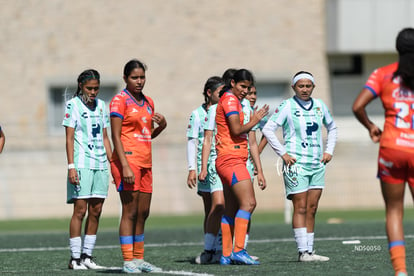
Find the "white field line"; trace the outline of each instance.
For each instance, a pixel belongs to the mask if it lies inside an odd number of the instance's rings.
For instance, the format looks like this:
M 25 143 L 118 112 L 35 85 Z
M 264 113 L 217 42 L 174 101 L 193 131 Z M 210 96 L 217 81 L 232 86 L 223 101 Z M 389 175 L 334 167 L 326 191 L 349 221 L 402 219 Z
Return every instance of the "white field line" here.
M 51 251 L 68 250 L 70 247 L 39 247 L 35 248 L 0 248 L 0 253 L 23 252 L 28 252 Z M 386 240 L 385 234 L 380 236 L 359 236 L 337 237 L 329 237 L 315 238 L 316 241 L 334 241 L 355 240 Z M 203 244 L 202 242 L 185 242 L 181 243 L 173 242 L 171 243 L 149 243 L 145 244 L 145 247 L 168 247 L 191 246 L 199 246 Z M 277 239 L 249 240 L 249 243 L 267 243 L 290 242 L 294 242 L 294 238 L 283 238 Z M 97 245 L 94 249 L 108 249 L 119 248 L 119 245 Z M 413 239 L 414 235 L 405 235 L 405 239 Z

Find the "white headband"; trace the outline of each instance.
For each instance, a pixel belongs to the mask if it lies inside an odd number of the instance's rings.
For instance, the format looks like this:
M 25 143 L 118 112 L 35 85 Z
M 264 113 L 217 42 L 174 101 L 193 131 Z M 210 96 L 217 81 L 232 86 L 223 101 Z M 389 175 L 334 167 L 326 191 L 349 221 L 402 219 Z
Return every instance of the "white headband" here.
M 314 85 L 314 80 L 313 76 L 307 73 L 302 73 L 296 76 L 292 79 L 292 86 L 294 86 L 298 80 L 303 79 L 307 79 L 311 80 Z

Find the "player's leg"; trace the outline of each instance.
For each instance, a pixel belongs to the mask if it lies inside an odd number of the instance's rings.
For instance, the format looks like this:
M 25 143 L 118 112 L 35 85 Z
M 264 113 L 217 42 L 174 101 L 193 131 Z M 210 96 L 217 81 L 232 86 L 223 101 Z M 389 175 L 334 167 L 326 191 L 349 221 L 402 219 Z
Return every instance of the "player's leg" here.
M 307 233 L 306 222 L 307 200 L 307 191 L 294 194 L 290 194 L 289 197 L 292 201 L 293 205 L 292 224 L 293 231 L 294 233 L 294 237 L 296 242 L 299 255 L 299 261 L 310 261 L 309 256 L 307 253 Z
M 74 199 L 74 205 L 73 212 L 70 223 L 70 227 L 69 232 L 70 236 L 69 243 L 71 254 L 71 258 L 69 264 L 69 269 L 79 270 L 88 269 L 80 262 L 82 243 L 81 234 L 82 222 L 85 216 L 87 208 L 87 201 L 84 199 Z
M 234 220 L 238 207 L 237 199 L 234 196 L 233 192 L 228 184 L 223 183 L 223 189 L 225 201 L 225 206 L 223 215 L 221 220 L 222 242 L 222 257 L 220 260 L 220 264 L 225 265 L 230 264 L 232 259 L 230 259 L 232 252 L 233 248 L 234 228 L 235 222 Z
M 394 269 L 396 273 L 401 272 L 406 272 L 406 261 L 405 246 L 403 226 L 403 203 L 405 187 L 405 183 L 395 184 L 391 184 L 381 181 L 381 188 L 386 210 L 386 229 L 389 245 L 389 250 L 392 264 Z

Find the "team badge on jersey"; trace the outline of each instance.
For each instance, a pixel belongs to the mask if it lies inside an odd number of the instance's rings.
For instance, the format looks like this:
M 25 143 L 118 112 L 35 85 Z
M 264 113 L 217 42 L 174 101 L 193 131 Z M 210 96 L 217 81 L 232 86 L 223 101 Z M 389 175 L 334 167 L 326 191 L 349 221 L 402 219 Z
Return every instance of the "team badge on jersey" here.
M 150 106 L 147 106 L 147 111 L 151 116 L 152 112 L 152 108 L 151 110 Z

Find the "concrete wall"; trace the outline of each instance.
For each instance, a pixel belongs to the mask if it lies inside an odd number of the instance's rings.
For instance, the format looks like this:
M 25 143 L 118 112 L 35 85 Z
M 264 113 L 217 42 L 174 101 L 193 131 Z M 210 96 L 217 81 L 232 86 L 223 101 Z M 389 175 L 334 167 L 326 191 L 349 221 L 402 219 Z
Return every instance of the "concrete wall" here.
M 149 67 L 145 92 L 154 99 L 157 111 L 164 114 L 168 121 L 168 129 L 154 141 L 154 191 L 152 213 L 189 213 L 202 211 L 202 203 L 194 191 L 188 189 L 186 183 L 185 132 L 190 112 L 203 101 L 201 93 L 205 80 L 212 75 L 221 75 L 228 67 L 247 68 L 253 71 L 257 79 L 288 80 L 298 70 L 308 70 L 315 74 L 317 85 L 314 96 L 321 98 L 330 106 L 329 86 L 325 44 L 325 2 L 321 0 L 302 1 L 298 0 L 277 0 L 239 1 L 205 0 L 197 1 L 183 0 L 121 1 L 103 0 L 99 1 L 29 0 L 2 1 L 0 13 L 0 79 L 3 89 L 0 99 L 0 122 L 6 134 L 6 148 L 0 156 L 0 219 L 69 216 L 72 206 L 65 204 L 66 192 L 66 162 L 63 126 L 60 133 L 51 133 L 48 126 L 49 84 L 75 85 L 78 74 L 86 68 L 95 68 L 101 73 L 103 81 L 123 87 L 122 68 L 130 58 L 141 58 Z M 328 170 L 327 181 L 329 187 L 323 197 L 321 208 L 339 208 L 380 206 L 382 200 L 376 195 L 379 187 L 373 186 L 372 199 L 353 200 L 355 194 L 360 194 L 362 186 L 373 179 L 375 161 L 371 155 L 375 151 L 369 143 L 365 146 L 360 145 L 369 156 L 361 155 L 361 149 L 353 144 L 342 143 L 339 139 L 337 153 Z M 281 210 L 284 205 L 282 180 L 275 170 L 276 156 L 270 149 L 266 149 L 262 157 L 269 188 L 265 191 L 257 191 L 258 210 Z M 119 211 L 118 195 L 111 185 L 110 195 L 104 208 L 104 215 L 117 215 Z M 355 164 L 355 159 L 365 163 L 361 165 Z

